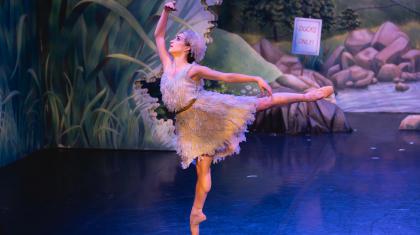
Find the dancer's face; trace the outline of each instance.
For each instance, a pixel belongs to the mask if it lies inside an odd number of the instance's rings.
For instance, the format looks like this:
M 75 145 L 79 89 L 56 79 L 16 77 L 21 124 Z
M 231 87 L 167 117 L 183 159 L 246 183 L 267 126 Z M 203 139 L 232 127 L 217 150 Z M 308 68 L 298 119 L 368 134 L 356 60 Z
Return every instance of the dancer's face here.
M 172 55 L 185 53 L 188 54 L 189 49 L 190 51 L 190 46 L 186 43 L 184 34 L 182 33 L 180 33 L 176 35 L 175 38 L 170 41 L 170 44 L 169 51 Z

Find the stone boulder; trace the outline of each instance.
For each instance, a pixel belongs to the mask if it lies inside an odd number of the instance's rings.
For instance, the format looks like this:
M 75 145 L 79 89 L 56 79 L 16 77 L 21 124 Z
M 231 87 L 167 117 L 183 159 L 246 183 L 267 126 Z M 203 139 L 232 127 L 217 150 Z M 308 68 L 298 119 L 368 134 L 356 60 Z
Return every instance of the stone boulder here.
M 407 82 L 420 81 L 420 72 L 412 73 L 406 72 L 402 72 L 401 75 L 401 79 L 402 79 Z
M 356 64 L 356 63 L 352 54 L 348 52 L 347 53 L 346 51 L 342 53 L 341 58 L 341 66 L 344 70 L 345 69 L 351 66 Z
M 379 70 L 384 64 L 391 63 L 399 63 L 399 59 L 402 55 L 408 51 L 410 46 L 409 44 L 409 40 L 405 37 L 399 37 L 384 49 L 377 53 L 374 60 L 375 70 Z
M 393 64 L 386 64 L 384 65 L 383 65 L 378 73 L 377 77 L 379 81 L 387 82 L 392 81 L 393 81 L 394 78 L 402 76 L 401 75 L 401 71 L 399 67 L 397 65 Z
M 315 102 L 297 102 L 292 104 L 274 107 L 266 110 L 257 112 L 254 123 L 250 126 L 250 130 L 258 132 L 273 133 L 299 134 L 302 133 L 320 133 L 324 132 L 328 133 L 335 132 L 351 132 L 352 130 L 343 110 L 338 107 L 337 105 L 326 100 L 322 99 Z M 273 88 L 273 92 L 295 92 L 288 88 L 278 85 L 278 88 Z
M 411 49 L 413 50 L 409 50 L 408 52 L 401 56 L 402 60 L 404 61 L 408 61 L 411 65 L 411 72 L 420 72 L 420 50 L 416 49 Z
M 303 67 L 298 57 L 290 55 L 284 54 L 275 64 L 279 69 L 285 73 L 289 73 L 294 75 L 297 76 L 301 75 L 301 74 Z
M 342 70 L 337 73 L 336 73 L 330 78 L 336 88 L 341 89 L 345 88 L 346 86 L 346 82 L 350 80 L 351 78 L 350 73 L 350 69 L 344 69 L 346 70 Z
M 339 45 L 341 46 L 337 47 L 325 62 L 322 67 L 322 71 L 324 74 L 333 66 L 340 63 L 341 55 L 345 50 L 345 48 L 343 45 Z
M 413 67 L 411 63 L 409 62 L 403 62 L 398 65 L 398 66 L 402 72 L 411 72 L 413 71 Z
M 331 81 L 319 73 L 317 72 L 313 72 L 313 77 L 315 81 L 319 84 L 320 84 L 321 88 L 323 86 L 331 86 L 334 84 Z
M 344 44 L 346 49 L 352 54 L 354 55 L 361 51 L 362 50 L 370 46 L 372 40 L 374 35 L 370 30 L 366 29 L 361 29 L 359 30 L 355 30 L 349 33 L 349 34 L 346 39 Z
M 375 80 L 374 73 L 359 66 L 355 65 L 350 67 L 335 74 L 331 77 L 331 80 L 337 89 L 343 89 L 347 87 L 362 88 L 363 88 L 371 84 L 376 82 Z
M 368 74 L 362 79 L 358 80 L 354 83 L 354 87 L 359 88 L 364 88 L 373 83 L 374 83 L 374 73 L 372 71 L 368 71 Z
M 276 62 L 276 63 L 280 63 L 285 65 L 289 67 L 291 67 L 297 64 L 300 64 L 299 58 L 295 56 L 289 55 L 284 55 L 277 61 Z
M 350 78 L 352 82 L 353 80 L 353 87 L 358 88 L 363 88 L 373 83 L 374 74 L 372 71 L 366 70 L 359 66 L 353 66 L 349 68 L 350 70 Z
M 350 75 L 352 79 L 352 80 L 356 81 L 365 79 L 371 71 L 361 68 L 363 67 L 357 66 L 353 66 L 351 67 L 350 68 Z
M 326 76 L 329 77 L 330 77 L 341 70 L 341 68 L 340 64 L 336 64 L 338 65 L 335 65 L 329 68 L 327 73 Z
M 400 124 L 399 129 L 402 130 L 420 130 L 420 115 L 409 115 L 405 118 L 404 118 Z
M 373 62 L 375 57 L 378 53 L 378 51 L 372 47 L 369 47 L 365 49 L 356 54 L 355 59 L 356 64 L 366 69 L 371 70 L 373 69 Z
M 398 82 L 397 84 L 396 82 L 395 89 L 396 91 L 403 92 L 409 89 L 409 85 L 406 84 L 402 82 Z
M 353 81 L 349 80 L 345 82 L 345 86 L 348 87 L 353 87 L 355 83 Z
M 372 41 L 371 42 L 371 46 L 380 51 L 381 50 L 390 45 L 396 40 L 400 37 L 401 37 L 405 38 L 408 42 L 409 39 L 407 35 L 400 30 L 398 26 L 389 21 L 383 23 L 373 37 Z
M 297 64 L 293 65 L 290 69 L 290 73 L 297 76 L 301 75 L 302 71 L 303 65 L 299 64 Z
M 283 64 L 279 61 L 275 64 L 278 69 L 280 69 L 281 72 L 286 73 L 290 73 L 290 68 L 287 66 Z
M 255 44 L 253 47 L 264 59 L 271 63 L 276 64 L 276 63 L 285 53 L 277 47 L 272 44 L 271 42 L 264 38 L 262 39 L 261 39 L 259 43 Z
M 404 79 L 403 79 L 399 77 L 395 77 L 393 80 L 394 83 L 404 82 Z
M 314 77 L 314 71 L 306 69 L 303 70 L 303 75 L 301 75 L 301 70 L 297 75 L 293 75 L 299 78 L 302 81 L 307 84 L 308 88 L 319 88 L 320 86 L 320 84 L 318 84 Z

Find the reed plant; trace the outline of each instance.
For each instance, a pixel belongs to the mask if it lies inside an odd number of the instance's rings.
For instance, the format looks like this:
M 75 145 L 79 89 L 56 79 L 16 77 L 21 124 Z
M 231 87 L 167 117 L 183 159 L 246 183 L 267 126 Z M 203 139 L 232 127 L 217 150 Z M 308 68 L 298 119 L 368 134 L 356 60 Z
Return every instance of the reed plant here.
M 0 4 L 0 167 L 20 158 L 25 155 L 41 147 L 43 143 L 43 132 L 42 95 L 43 91 L 39 75 L 41 69 L 40 65 L 38 45 L 36 43 L 38 36 L 35 21 L 35 7 L 33 3 L 29 1 L 18 0 L 14 1 L 1 1 Z

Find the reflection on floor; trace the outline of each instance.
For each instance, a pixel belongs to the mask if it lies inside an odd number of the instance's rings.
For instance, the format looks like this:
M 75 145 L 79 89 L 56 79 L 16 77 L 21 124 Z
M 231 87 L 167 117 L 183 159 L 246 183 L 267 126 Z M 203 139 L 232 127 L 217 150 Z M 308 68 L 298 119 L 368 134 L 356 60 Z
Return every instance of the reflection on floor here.
M 351 125 L 356 129 L 354 133 L 321 135 L 277 136 L 256 134 L 248 135 L 248 141 L 241 144 L 242 152 L 212 167 L 213 184 L 204 209 L 208 219 L 200 225 L 201 234 L 227 234 L 231 235 L 256 234 L 386 234 L 401 235 L 420 234 L 420 132 L 397 132 L 400 120 L 406 115 L 398 114 L 348 114 Z M 184 171 L 179 167 L 177 155 L 173 152 L 133 151 L 104 151 L 82 150 L 74 151 L 50 150 L 37 153 L 0 170 L 0 234 L 58 234 L 62 235 L 73 234 L 153 234 L 188 234 L 188 217 L 194 194 L 195 178 L 194 164 Z

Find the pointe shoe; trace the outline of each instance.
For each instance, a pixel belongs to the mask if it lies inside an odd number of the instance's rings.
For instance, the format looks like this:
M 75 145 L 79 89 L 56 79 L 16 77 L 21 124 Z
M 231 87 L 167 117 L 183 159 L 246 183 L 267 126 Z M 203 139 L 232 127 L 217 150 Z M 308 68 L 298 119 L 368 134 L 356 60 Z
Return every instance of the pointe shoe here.
M 325 86 L 320 88 L 311 90 L 304 94 L 308 102 L 309 101 L 316 101 L 320 99 L 329 97 L 330 96 L 334 93 L 334 89 L 333 86 Z
M 206 215 L 201 211 L 199 212 L 197 212 L 191 213 L 190 218 L 190 224 L 193 225 L 197 225 L 206 220 Z
M 321 98 L 326 98 L 330 96 L 334 93 L 334 89 L 333 86 L 325 86 L 318 89 L 318 90 L 322 92 L 323 93 L 323 97 Z
M 191 213 L 190 218 L 190 225 L 191 235 L 198 235 L 199 233 L 199 224 L 205 220 L 206 220 L 206 216 L 205 215 L 202 211 L 198 211 L 198 212 Z

